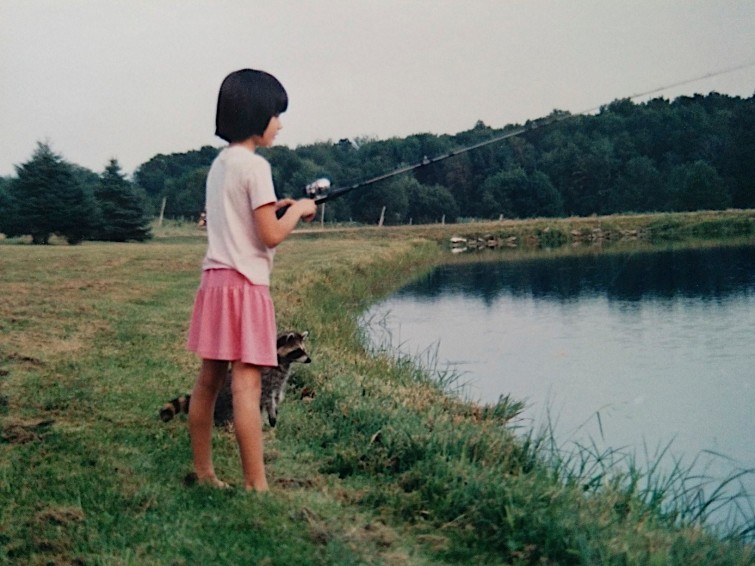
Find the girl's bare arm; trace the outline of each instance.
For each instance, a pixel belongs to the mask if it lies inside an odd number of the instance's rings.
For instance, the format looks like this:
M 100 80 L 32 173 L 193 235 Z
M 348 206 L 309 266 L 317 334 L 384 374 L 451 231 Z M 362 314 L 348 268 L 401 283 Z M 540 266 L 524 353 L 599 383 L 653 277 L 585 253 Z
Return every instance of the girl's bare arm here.
M 294 201 L 290 199 L 283 199 L 277 202 L 264 205 L 254 210 L 255 223 L 258 234 L 265 245 L 270 248 L 277 247 L 294 229 L 301 218 L 308 222 L 314 218 L 317 207 L 313 200 L 306 198 Z M 276 210 L 285 206 L 289 206 L 280 219 L 276 215 Z

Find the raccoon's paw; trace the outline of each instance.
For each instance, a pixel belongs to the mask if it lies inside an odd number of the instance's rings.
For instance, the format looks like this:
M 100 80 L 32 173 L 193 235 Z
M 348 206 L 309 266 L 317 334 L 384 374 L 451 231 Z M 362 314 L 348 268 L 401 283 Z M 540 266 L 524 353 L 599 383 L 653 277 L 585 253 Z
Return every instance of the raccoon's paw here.
M 166 405 L 160 410 L 159 417 L 163 422 L 167 422 L 173 419 L 175 415 L 175 411 L 172 405 Z

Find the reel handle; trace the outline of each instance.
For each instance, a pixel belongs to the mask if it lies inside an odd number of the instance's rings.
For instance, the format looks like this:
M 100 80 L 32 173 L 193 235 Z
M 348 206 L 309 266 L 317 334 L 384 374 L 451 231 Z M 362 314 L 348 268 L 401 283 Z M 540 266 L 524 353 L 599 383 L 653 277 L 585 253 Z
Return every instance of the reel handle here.
M 303 192 L 305 197 L 310 198 L 316 201 L 316 204 L 320 204 L 319 200 L 327 200 L 325 198 L 331 186 L 330 180 L 326 178 L 320 178 L 310 183 L 304 187 Z M 276 216 L 279 220 L 283 216 L 289 207 L 287 206 L 276 210 Z

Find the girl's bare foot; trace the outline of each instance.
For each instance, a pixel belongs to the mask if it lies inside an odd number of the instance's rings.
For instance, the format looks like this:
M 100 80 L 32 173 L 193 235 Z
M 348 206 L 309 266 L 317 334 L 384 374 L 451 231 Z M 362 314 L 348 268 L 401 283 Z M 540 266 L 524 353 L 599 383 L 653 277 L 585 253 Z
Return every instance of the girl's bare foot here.
M 231 487 L 229 484 L 220 480 L 215 475 L 200 478 L 196 473 L 192 472 L 185 477 L 184 482 L 187 486 L 195 485 L 204 485 L 221 489 L 226 489 Z
M 257 492 L 262 493 L 267 492 L 270 490 L 266 482 L 264 485 L 256 486 L 248 484 L 245 487 L 246 491 L 249 492 Z
M 220 480 L 216 477 L 211 477 L 207 478 L 198 479 L 198 485 L 205 485 L 221 489 L 225 489 L 230 488 L 230 484 Z

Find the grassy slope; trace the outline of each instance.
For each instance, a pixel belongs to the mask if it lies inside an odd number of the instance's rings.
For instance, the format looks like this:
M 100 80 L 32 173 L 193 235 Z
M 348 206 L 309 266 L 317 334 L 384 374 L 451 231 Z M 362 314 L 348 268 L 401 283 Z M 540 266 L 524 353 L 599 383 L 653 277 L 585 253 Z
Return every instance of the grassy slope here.
M 444 397 L 410 361 L 365 353 L 355 317 L 367 304 L 439 258 L 438 241 L 459 230 L 449 226 L 300 236 L 281 245 L 273 285 L 280 326 L 310 330 L 314 363 L 298 370 L 295 388 L 284 403 L 278 430 L 266 432 L 266 458 L 273 493 L 263 496 L 183 486 L 190 459 L 186 426 L 181 419 L 164 425 L 156 417 L 160 403 L 190 388 L 198 363 L 182 346 L 204 244 L 200 237 L 160 239 L 147 245 L 89 243 L 78 247 L 3 245 L 0 254 L 0 561 L 38 563 L 83 561 L 89 563 L 352 563 L 529 562 L 540 559 L 555 562 L 749 563 L 751 548 L 716 540 L 695 528 L 679 528 L 641 492 L 605 475 L 601 487 L 588 491 L 572 476 L 558 477 L 539 443 L 514 440 L 504 425 L 518 405 L 506 402 L 487 411 Z M 215 447 L 216 466 L 221 477 L 239 484 L 240 472 L 232 433 L 218 432 Z M 304 387 L 317 393 L 309 403 L 296 394 Z

